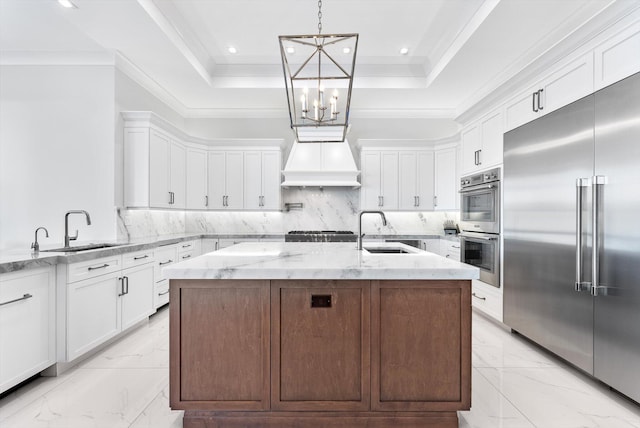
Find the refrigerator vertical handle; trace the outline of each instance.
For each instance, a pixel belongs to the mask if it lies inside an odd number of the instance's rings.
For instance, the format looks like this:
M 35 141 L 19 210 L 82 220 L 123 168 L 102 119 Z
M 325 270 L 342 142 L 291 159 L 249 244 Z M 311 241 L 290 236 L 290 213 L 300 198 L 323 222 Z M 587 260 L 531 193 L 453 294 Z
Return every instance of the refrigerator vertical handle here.
M 599 271 L 600 229 L 600 218 L 601 192 L 602 186 L 606 184 L 606 176 L 593 176 L 593 193 L 592 212 L 593 234 L 592 265 L 592 282 L 591 293 L 594 297 L 600 295 L 598 294 L 606 295 L 606 287 L 600 286 L 599 283 Z
M 575 291 L 579 292 L 584 291 L 589 291 L 591 284 L 587 282 L 582 282 L 583 258 L 583 223 L 582 218 L 584 189 L 590 186 L 591 182 L 589 178 L 578 178 L 576 181 L 576 261 L 575 268 L 576 266 L 575 279 Z

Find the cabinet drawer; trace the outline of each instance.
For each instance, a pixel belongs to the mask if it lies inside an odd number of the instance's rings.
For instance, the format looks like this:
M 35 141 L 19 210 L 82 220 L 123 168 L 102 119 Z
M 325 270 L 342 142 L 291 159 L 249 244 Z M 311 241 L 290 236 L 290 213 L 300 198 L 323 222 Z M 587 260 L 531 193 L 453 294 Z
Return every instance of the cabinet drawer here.
M 118 271 L 122 268 L 122 255 L 115 255 L 113 256 L 105 257 L 87 261 L 69 264 L 67 268 L 68 276 L 67 282 L 71 283 Z
M 503 321 L 503 295 L 501 290 L 478 280 L 473 280 L 472 285 L 472 306 L 480 310 L 484 313 L 501 322 Z
M 178 248 L 178 253 L 180 253 L 188 251 L 192 252 L 197 251 L 199 251 L 200 245 L 200 240 L 193 240 L 191 241 L 186 241 L 176 244 L 177 250 Z
M 165 279 L 155 284 L 154 295 L 155 308 L 158 308 L 168 303 L 169 303 L 169 280 Z
M 149 249 L 150 250 L 145 250 L 129 253 L 123 255 L 123 268 L 127 268 L 142 265 L 148 263 L 154 262 L 154 254 L 153 250 Z
M 176 245 L 169 245 L 171 246 L 166 246 L 155 249 L 154 254 L 154 277 L 156 282 L 163 280 L 164 278 L 162 275 L 162 268 L 170 265 L 178 261 L 178 257 Z
M 442 256 L 456 261 L 460 261 L 460 243 L 451 241 L 441 240 L 440 243 L 440 251 Z
M 196 256 L 195 251 L 196 250 L 191 250 L 187 251 L 183 251 L 178 254 L 177 262 L 178 261 L 183 261 L 187 260 Z

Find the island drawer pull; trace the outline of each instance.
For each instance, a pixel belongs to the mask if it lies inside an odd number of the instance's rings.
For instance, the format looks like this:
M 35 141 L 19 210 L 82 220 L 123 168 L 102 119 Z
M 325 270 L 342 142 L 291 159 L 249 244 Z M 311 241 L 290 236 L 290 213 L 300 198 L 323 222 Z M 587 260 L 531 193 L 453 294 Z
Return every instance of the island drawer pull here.
M 473 295 L 472 296 L 480 300 L 486 301 L 486 297 L 484 297 L 478 296 L 475 292 L 471 294 Z
M 86 269 L 89 271 L 101 269 L 103 269 L 110 266 L 110 265 L 106 263 L 100 266 L 91 266 Z
M 170 259 L 167 261 L 163 262 L 159 262 L 159 264 L 160 266 L 168 264 L 173 262 L 174 261 Z
M 0 306 L 2 306 L 17 302 L 21 301 L 26 300 L 33 297 L 34 296 L 28 293 L 26 293 L 20 298 L 15 299 L 0 303 Z
M 311 307 L 314 308 L 332 308 L 331 295 L 312 295 L 311 298 Z

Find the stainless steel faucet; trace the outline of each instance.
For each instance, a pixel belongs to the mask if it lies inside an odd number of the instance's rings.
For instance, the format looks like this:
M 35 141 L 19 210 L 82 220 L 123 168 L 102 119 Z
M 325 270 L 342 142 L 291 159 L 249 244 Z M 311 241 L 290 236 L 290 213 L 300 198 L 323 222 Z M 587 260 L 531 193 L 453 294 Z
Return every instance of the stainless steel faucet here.
M 362 239 L 364 235 L 362 232 L 362 218 L 363 214 L 379 214 L 382 218 L 383 225 L 385 226 L 387 225 L 387 221 L 385 215 L 382 211 L 378 211 L 364 210 L 359 212 L 359 216 L 358 231 L 357 242 L 358 250 L 362 250 L 363 248 L 362 243 Z
M 78 231 L 77 229 L 74 236 L 69 236 L 68 227 L 68 216 L 71 214 L 84 214 L 86 218 L 87 225 L 91 225 L 91 221 L 90 216 L 88 212 L 84 210 L 70 210 L 65 215 L 65 228 L 64 247 L 69 249 L 70 245 L 70 241 L 76 240 L 78 237 Z
M 39 252 L 38 233 L 39 230 L 43 230 L 45 231 L 45 235 L 48 239 L 49 235 L 48 230 L 44 227 L 38 227 L 35 231 L 35 240 L 31 245 L 31 249 L 33 249 L 33 253 L 37 253 Z

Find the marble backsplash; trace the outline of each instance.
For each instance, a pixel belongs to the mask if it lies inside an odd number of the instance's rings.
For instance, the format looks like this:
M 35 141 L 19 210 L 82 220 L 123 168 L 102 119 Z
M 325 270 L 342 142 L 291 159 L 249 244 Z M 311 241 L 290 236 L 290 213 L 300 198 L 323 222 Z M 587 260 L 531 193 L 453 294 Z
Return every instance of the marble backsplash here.
M 283 207 L 287 203 L 302 204 L 302 209 L 295 208 L 288 211 L 243 212 L 205 211 L 124 210 L 119 210 L 118 239 L 133 239 L 179 233 L 246 234 L 283 234 L 290 230 L 350 230 L 356 232 L 358 226 L 359 190 L 306 188 L 306 189 L 283 189 Z M 363 217 L 363 232 L 370 234 L 443 234 L 443 224 L 445 220 L 458 221 L 459 213 L 455 212 L 385 212 L 388 222 L 387 226 L 383 226 L 379 216 L 369 215 Z

